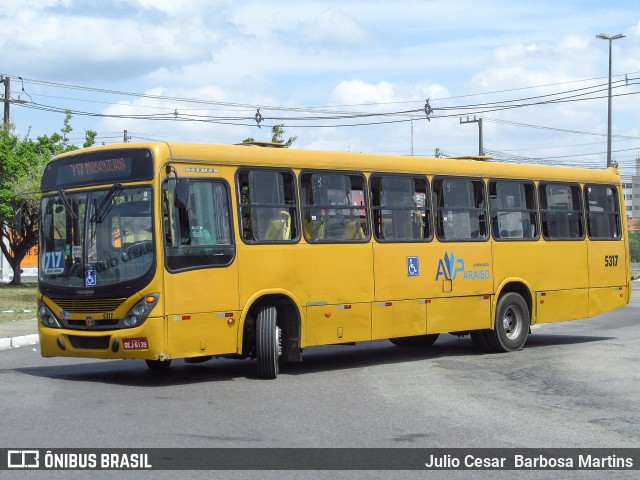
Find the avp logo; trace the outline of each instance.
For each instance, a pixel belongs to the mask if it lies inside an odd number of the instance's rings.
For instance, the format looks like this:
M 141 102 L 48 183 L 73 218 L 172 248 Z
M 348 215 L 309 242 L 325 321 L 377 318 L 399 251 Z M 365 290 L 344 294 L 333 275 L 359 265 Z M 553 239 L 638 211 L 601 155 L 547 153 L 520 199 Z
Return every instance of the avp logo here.
M 445 252 L 444 258 L 440 259 L 439 261 L 435 278 L 436 282 L 442 275 L 447 280 L 455 280 L 458 273 L 465 273 L 465 266 L 464 261 L 461 257 L 456 259 L 454 252 L 449 253 Z

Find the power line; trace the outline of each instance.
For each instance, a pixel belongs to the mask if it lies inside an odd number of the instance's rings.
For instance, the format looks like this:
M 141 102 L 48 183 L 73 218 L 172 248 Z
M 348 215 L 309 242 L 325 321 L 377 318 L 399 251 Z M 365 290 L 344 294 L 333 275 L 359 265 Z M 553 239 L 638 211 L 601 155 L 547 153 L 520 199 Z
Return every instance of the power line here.
M 556 131 L 564 133 L 571 133 L 585 135 L 598 136 L 607 137 L 606 133 L 591 132 L 561 128 L 529 124 L 518 122 L 504 120 L 487 117 L 483 117 L 487 122 L 513 126 L 552 131 Z M 632 140 L 640 140 L 640 137 L 636 136 L 616 135 L 612 135 L 613 138 Z
M 67 101 L 114 105 L 121 105 L 125 108 L 154 110 L 160 113 L 106 113 L 81 110 L 35 102 L 15 103 L 16 106 L 52 113 L 65 113 L 69 110 L 72 115 L 102 118 L 113 118 L 138 121 L 195 122 L 247 127 L 255 127 L 254 111 L 260 107 L 264 115 L 264 119 L 287 128 L 328 128 L 372 126 L 404 123 L 425 117 L 426 106 L 430 108 L 428 119 L 459 117 L 463 115 L 482 115 L 487 122 L 511 126 L 602 137 L 606 134 L 509 121 L 488 117 L 486 113 L 511 109 L 595 100 L 605 98 L 605 89 L 602 83 L 543 94 L 489 102 L 479 102 L 462 105 L 432 106 L 428 101 L 422 109 L 422 101 L 410 101 L 312 107 L 297 107 L 263 106 L 253 104 L 131 92 L 30 79 L 22 79 L 25 83 L 42 87 L 67 89 L 109 96 L 122 96 L 166 102 L 175 102 L 179 107 L 137 104 L 126 104 L 95 99 L 78 99 L 49 95 L 39 95 L 42 97 Z M 429 102 L 450 100 L 483 95 L 503 93 L 594 81 L 602 78 L 594 78 L 490 92 L 471 94 L 434 100 Z M 640 72 L 633 72 L 615 81 L 616 97 L 640 94 L 632 88 L 639 85 L 640 78 L 628 77 Z M 359 111 L 337 110 L 352 107 L 379 107 L 387 105 L 419 104 L 420 108 L 391 111 Z M 635 136 L 613 135 L 620 140 L 636 141 L 640 138 Z M 196 112 L 222 109 L 220 116 Z M 268 116 L 267 111 L 280 113 Z M 619 91 L 630 87 L 632 91 Z M 204 108 L 192 108 L 193 104 Z M 597 154 L 583 154 L 576 157 Z M 269 127 L 274 125 L 260 124 Z
M 189 121 L 224 124 L 240 126 L 256 126 L 253 122 L 253 116 L 228 116 L 198 115 L 191 113 L 182 113 L 175 109 L 173 113 L 165 108 L 165 113 L 151 114 L 112 114 L 82 111 L 42 104 L 34 102 L 25 102 L 17 105 L 26 108 L 56 113 L 64 113 L 69 110 L 72 115 L 96 117 L 162 121 Z M 391 117 L 401 117 L 400 119 L 394 120 L 375 121 L 321 125 L 315 124 L 299 124 L 294 125 L 286 124 L 285 127 L 315 128 L 350 127 L 410 122 L 416 119 L 422 113 L 421 109 L 392 112 L 368 113 L 348 113 L 330 116 L 326 115 L 316 116 L 269 116 L 268 119 L 278 124 L 282 122 L 300 122 L 339 121 Z M 493 108 L 477 109 L 478 114 L 503 110 L 550 104 L 600 99 L 605 97 L 576 98 L 573 96 L 562 99 L 555 99 L 529 103 L 508 105 Z M 452 112 L 444 115 L 438 114 L 429 116 L 433 119 L 440 118 L 459 117 L 463 113 L 454 111 L 452 106 L 445 109 Z M 613 95 L 617 97 L 640 94 L 640 92 L 630 92 Z M 554 128 L 540 126 L 531 128 L 552 129 Z M 566 128 L 566 133 L 586 133 L 577 131 L 572 132 Z M 433 110 L 446 110 L 443 108 L 434 108 Z M 498 119 L 493 123 L 502 123 Z M 469 108 L 461 105 L 460 109 Z M 518 122 L 512 122 L 514 126 Z
M 284 121 L 293 120 L 297 121 L 322 119 L 329 120 L 340 118 L 359 118 L 363 116 L 410 115 L 419 113 L 422 109 L 416 109 L 397 112 L 370 113 L 366 112 L 338 112 L 334 110 L 320 110 L 330 108 L 338 108 L 344 106 L 318 107 L 292 107 L 270 106 L 233 102 L 228 102 L 172 96 L 141 93 L 65 84 L 47 81 L 31 79 L 24 79 L 25 82 L 37 85 L 76 90 L 109 95 L 126 96 L 191 104 L 193 103 L 201 105 L 252 110 L 260 108 L 271 111 L 285 111 L 299 113 L 314 113 L 315 117 L 301 118 L 280 117 L 275 120 Z M 499 110 L 501 105 L 511 108 L 541 104 L 548 102 L 559 102 L 581 96 L 587 93 L 593 94 L 604 91 L 604 83 L 591 86 L 529 97 L 482 103 L 436 107 L 434 111 L 467 110 L 478 110 L 470 113 L 479 113 Z M 395 102 L 362 104 L 353 106 L 375 106 L 396 104 L 419 103 L 416 101 L 408 101 L 404 102 Z M 625 79 L 616 80 L 616 89 L 622 85 L 629 86 L 629 74 L 625 74 Z M 536 86 L 500 91 L 496 92 L 507 92 L 533 88 L 540 88 L 544 86 Z M 483 94 L 470 94 L 456 97 L 448 97 L 452 99 L 481 95 Z M 544 85 L 547 86 L 579 82 L 575 81 Z M 139 105 L 140 108 L 160 108 L 151 106 Z M 97 102 L 96 100 L 76 99 L 76 101 L 84 101 Z M 532 102 L 532 100 L 548 99 L 540 103 Z M 115 104 L 111 102 L 101 102 L 104 103 Z M 602 97 L 589 97 L 593 99 Z M 529 102 L 525 104 L 517 102 Z M 440 119 L 445 115 L 439 115 Z M 554 98 L 563 95 L 564 97 Z
M 175 100 L 187 102 L 209 104 L 225 106 L 237 106 L 250 109 L 254 109 L 261 106 L 253 104 L 228 102 L 167 96 L 123 91 L 93 87 L 74 85 L 42 80 L 23 78 L 24 82 L 39 85 L 49 86 L 59 88 L 122 96 L 130 96 L 146 98 Z M 434 101 L 439 101 L 473 97 L 477 96 L 490 95 L 542 88 L 605 79 L 609 77 L 594 77 L 592 78 L 575 80 L 507 89 L 467 94 L 455 96 L 438 98 L 431 99 Z M 373 102 L 357 104 L 352 104 L 306 107 L 285 107 L 263 106 L 265 108 L 272 110 L 277 110 L 281 109 L 290 110 L 301 110 L 310 111 L 320 109 L 365 106 L 373 106 L 418 103 L 420 101 L 412 100 L 405 101 L 385 102 Z M 628 76 L 640 73 L 640 71 L 636 71 L 614 76 L 621 78 L 620 82 L 626 81 Z

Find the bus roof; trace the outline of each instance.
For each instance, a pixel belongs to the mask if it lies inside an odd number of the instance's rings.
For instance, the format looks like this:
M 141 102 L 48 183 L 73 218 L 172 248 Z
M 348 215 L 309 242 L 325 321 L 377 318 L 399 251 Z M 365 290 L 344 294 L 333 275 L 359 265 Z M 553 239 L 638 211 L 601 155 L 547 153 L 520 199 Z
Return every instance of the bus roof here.
M 590 169 L 573 167 L 507 163 L 491 161 L 491 157 L 470 156 L 443 158 L 310 150 L 304 150 L 288 148 L 248 148 L 242 145 L 235 145 L 165 142 L 153 142 L 149 143 L 126 143 L 94 147 L 78 150 L 61 155 L 55 158 L 96 150 L 115 149 L 148 148 L 155 152 L 160 158 L 165 156 L 174 161 L 188 161 L 193 163 L 226 164 L 303 169 L 330 169 L 370 172 L 417 173 L 429 175 L 453 175 L 482 177 L 526 179 L 608 183 L 620 183 L 620 178 L 616 168 Z

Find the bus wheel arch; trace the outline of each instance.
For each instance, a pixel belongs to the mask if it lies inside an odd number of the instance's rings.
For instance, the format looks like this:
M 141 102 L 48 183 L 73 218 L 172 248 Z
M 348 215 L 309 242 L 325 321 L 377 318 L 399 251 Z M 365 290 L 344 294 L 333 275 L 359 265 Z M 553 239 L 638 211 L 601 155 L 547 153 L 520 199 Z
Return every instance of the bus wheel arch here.
M 511 282 L 506 284 L 501 289 L 496 301 L 493 329 L 484 330 L 472 332 L 472 339 L 474 343 L 480 350 L 494 352 L 510 352 L 522 349 L 528 337 L 532 320 L 532 299 L 531 290 L 523 282 Z
M 260 296 L 254 299 L 247 311 L 242 329 L 242 352 L 244 356 L 256 357 L 256 347 L 258 340 L 258 322 L 259 316 L 263 321 L 271 322 L 270 318 L 275 316 L 274 324 L 279 330 L 281 355 L 279 359 L 290 362 L 301 362 L 300 352 L 301 328 L 301 320 L 299 307 L 293 299 L 287 295 L 278 293 L 272 293 Z M 273 311 L 269 311 L 272 307 Z
M 498 293 L 495 307 L 497 310 L 497 305 L 502 297 L 506 294 L 511 292 L 520 295 L 526 303 L 529 313 L 529 317 L 530 323 L 533 323 L 533 298 L 532 291 L 529 285 L 520 280 L 511 280 L 504 283 L 497 291 Z

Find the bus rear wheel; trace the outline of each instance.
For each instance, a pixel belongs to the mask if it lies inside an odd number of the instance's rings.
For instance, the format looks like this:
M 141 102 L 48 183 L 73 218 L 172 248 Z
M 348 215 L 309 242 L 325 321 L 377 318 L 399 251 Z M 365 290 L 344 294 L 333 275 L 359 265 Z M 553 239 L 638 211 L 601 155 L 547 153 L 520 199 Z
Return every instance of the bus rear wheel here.
M 273 306 L 263 306 L 258 313 L 256 320 L 256 343 L 255 348 L 257 364 L 258 374 L 261 378 L 270 379 L 275 379 L 279 372 L 279 358 L 281 354 L 281 331 L 277 324 L 277 309 Z
M 424 335 L 405 337 L 391 338 L 389 339 L 394 345 L 402 347 L 428 347 L 434 344 L 438 338 L 440 334 L 428 334 Z
M 479 330 L 475 331 L 471 331 L 470 335 L 476 349 L 482 352 L 490 352 L 494 350 L 490 345 L 487 339 L 487 336 L 490 330 Z
M 513 292 L 509 292 L 500 297 L 497 305 L 496 312 L 495 325 L 493 330 L 488 330 L 484 332 L 485 339 L 489 347 L 496 352 L 507 352 L 519 350 L 523 347 L 526 342 L 529 331 L 530 323 L 530 315 L 528 306 L 524 299 L 518 294 Z

